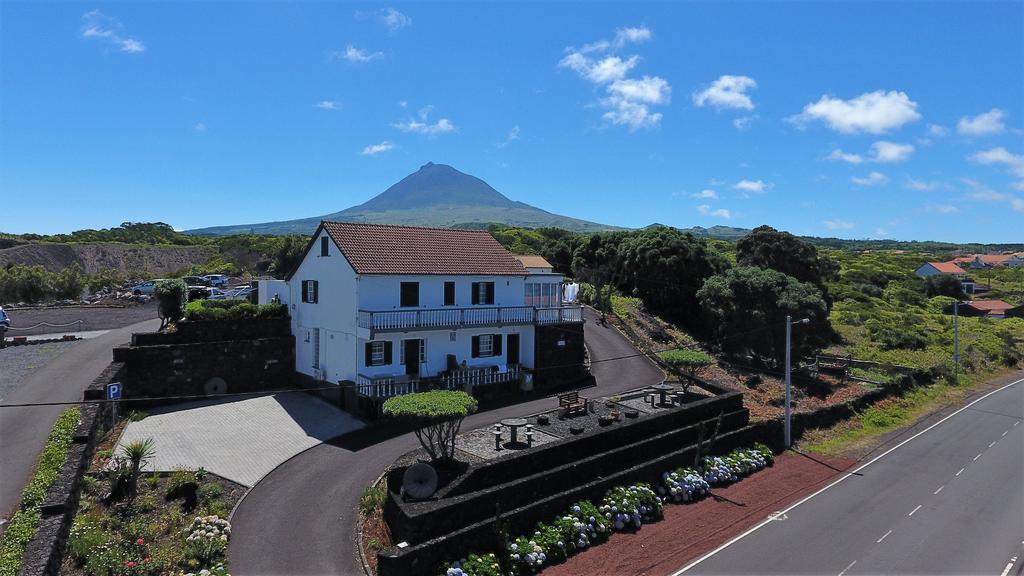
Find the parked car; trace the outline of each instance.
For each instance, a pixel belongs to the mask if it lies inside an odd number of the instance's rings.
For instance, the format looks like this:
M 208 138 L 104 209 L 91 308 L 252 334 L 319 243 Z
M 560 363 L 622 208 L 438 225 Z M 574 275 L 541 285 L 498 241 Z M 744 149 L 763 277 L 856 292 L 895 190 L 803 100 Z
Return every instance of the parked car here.
M 229 298 L 229 294 L 217 288 L 209 287 L 206 290 L 206 299 L 216 300 L 225 299 Z
M 229 280 L 228 276 L 221 274 L 210 274 L 203 277 L 210 283 L 207 285 L 220 288 L 227 285 Z
M 212 286 L 210 282 L 206 277 L 202 276 L 187 276 L 183 278 L 187 286 L 201 286 L 205 287 Z
M 155 279 L 138 284 L 131 288 L 134 295 L 153 295 L 155 291 L 155 284 L 162 279 Z

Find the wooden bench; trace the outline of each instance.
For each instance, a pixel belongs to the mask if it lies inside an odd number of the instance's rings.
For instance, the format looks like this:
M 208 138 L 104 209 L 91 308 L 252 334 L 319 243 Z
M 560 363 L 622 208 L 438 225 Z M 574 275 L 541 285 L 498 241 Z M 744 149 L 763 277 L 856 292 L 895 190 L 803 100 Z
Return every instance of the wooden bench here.
M 588 400 L 580 397 L 578 391 L 573 391 L 558 395 L 559 409 L 563 411 L 563 414 L 567 416 L 579 412 L 586 413 Z

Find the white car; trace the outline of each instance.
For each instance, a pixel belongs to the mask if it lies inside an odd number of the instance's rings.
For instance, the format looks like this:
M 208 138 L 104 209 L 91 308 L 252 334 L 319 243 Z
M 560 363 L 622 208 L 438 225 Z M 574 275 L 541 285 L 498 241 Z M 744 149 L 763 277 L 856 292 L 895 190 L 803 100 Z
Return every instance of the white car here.
M 132 293 L 135 295 L 153 295 L 155 291 L 155 284 L 162 279 L 155 279 L 157 280 L 152 280 L 138 284 L 132 288 Z
M 205 288 L 206 292 L 206 299 L 215 300 L 228 299 L 229 295 L 225 292 L 216 288 L 210 287 Z
M 209 281 L 211 286 L 218 287 L 222 287 L 226 286 L 229 280 L 228 276 L 221 274 L 211 274 L 203 276 Z

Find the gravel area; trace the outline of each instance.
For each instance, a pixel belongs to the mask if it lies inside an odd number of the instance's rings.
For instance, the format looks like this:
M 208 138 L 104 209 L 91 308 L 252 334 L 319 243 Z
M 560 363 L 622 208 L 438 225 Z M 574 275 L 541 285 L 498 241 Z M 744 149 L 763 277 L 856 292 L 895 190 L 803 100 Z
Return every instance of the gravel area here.
M 46 364 L 70 347 L 76 345 L 75 341 L 18 346 L 9 346 L 0 350 L 0 400 L 6 397 L 9 392 L 19 385 L 30 372 Z
M 82 322 L 65 328 L 56 328 L 49 326 L 40 326 L 31 330 L 11 330 L 6 333 L 7 337 L 57 333 L 64 331 L 71 332 L 113 329 L 155 318 L 157 318 L 157 309 L 155 300 L 143 305 L 135 305 L 122 308 L 85 305 L 55 308 L 29 308 L 23 309 L 5 308 L 12 320 L 12 328 L 26 328 L 43 322 L 60 325 L 82 320 Z

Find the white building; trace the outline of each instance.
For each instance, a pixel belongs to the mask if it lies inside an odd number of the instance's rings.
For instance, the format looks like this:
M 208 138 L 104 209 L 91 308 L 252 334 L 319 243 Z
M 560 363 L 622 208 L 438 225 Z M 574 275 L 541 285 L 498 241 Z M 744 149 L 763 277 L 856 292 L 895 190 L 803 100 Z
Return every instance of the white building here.
M 431 388 L 462 388 L 531 380 L 537 367 L 538 346 L 566 347 L 564 354 L 546 350 L 539 354 L 548 364 L 582 361 L 582 308 L 561 304 L 562 275 L 553 273 L 550 264 L 538 257 L 515 258 L 485 231 L 324 222 L 319 226 L 298 266 L 286 280 L 261 283 L 259 297 L 265 303 L 276 296 L 289 307 L 296 344 L 296 370 L 317 380 L 333 383 L 354 382 L 360 395 L 375 398 Z
M 914 272 L 919 276 L 926 278 L 926 277 L 940 275 L 947 275 L 952 276 L 960 280 L 962 289 L 966 294 L 971 294 L 975 293 L 976 285 L 975 281 L 967 276 L 967 273 L 954 262 L 926 262 Z

